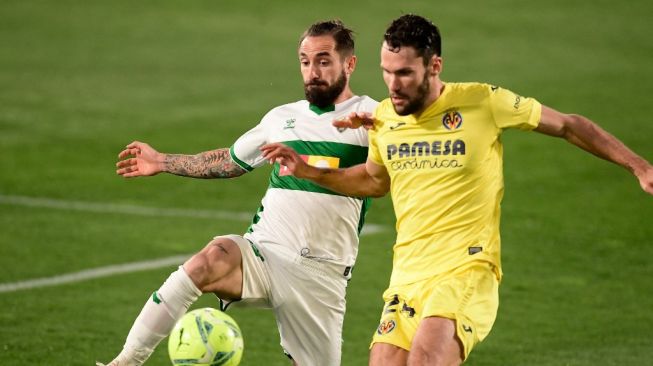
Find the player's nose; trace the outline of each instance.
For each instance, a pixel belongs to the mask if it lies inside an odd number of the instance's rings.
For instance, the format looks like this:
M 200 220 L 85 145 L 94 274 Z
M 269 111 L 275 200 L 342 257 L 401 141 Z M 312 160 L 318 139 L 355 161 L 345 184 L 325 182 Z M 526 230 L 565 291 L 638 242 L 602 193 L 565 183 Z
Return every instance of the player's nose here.
M 321 77 L 321 73 L 319 67 L 316 66 L 318 65 L 312 65 L 310 68 L 310 70 L 309 75 L 312 80 L 319 80 Z

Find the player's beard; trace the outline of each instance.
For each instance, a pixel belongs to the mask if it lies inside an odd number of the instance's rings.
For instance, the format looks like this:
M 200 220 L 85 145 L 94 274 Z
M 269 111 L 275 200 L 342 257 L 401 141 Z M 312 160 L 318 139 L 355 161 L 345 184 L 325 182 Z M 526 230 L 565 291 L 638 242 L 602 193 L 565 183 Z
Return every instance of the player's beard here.
M 423 109 L 426 100 L 430 91 L 430 84 L 428 76 L 428 73 L 425 73 L 424 78 L 422 83 L 418 86 L 416 96 L 413 98 L 408 98 L 408 102 L 405 106 L 399 108 L 393 104 L 394 109 L 397 114 L 401 116 L 409 115 L 419 111 Z M 405 94 L 395 93 L 394 94 L 404 98 L 408 97 Z
M 323 108 L 333 105 L 335 101 L 344 90 L 347 84 L 347 79 L 344 70 L 335 82 L 331 86 L 326 82 L 321 80 L 317 81 L 314 80 L 304 84 L 304 88 L 306 99 L 310 103 L 318 107 Z

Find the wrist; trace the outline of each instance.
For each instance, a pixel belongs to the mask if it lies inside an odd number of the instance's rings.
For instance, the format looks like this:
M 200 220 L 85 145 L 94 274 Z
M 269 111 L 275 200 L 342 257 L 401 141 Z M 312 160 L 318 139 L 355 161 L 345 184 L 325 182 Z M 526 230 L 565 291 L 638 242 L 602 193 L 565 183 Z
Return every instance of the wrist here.
M 155 163 L 159 171 L 160 172 L 164 172 L 169 173 L 168 163 L 170 159 L 170 154 L 160 153 L 156 153 L 155 158 Z
M 314 181 L 318 179 L 324 169 L 321 169 L 307 164 L 297 177 L 298 178 Z
M 628 167 L 632 174 L 639 178 L 646 175 L 649 171 L 653 170 L 653 166 L 643 159 L 639 159 L 639 160 L 629 165 Z

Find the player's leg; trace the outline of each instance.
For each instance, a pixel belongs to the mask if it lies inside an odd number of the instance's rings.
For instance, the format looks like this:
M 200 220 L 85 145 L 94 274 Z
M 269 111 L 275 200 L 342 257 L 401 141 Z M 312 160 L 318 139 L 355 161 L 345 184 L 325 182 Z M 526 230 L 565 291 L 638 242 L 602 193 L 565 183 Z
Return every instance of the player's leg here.
M 236 300 L 241 298 L 243 281 L 242 260 L 241 250 L 234 240 L 239 240 L 239 237 L 231 238 L 229 236 L 215 237 L 207 246 L 188 260 L 183 266 L 195 285 L 204 293 L 216 293 L 218 297 L 224 300 Z
M 402 366 L 407 364 L 409 352 L 406 350 L 391 344 L 385 343 L 374 343 L 370 351 L 369 360 L 369 366 Z
M 186 312 L 202 293 L 215 292 L 223 296 L 227 299 L 239 299 L 241 295 L 242 282 L 241 253 L 234 240 L 243 239 L 236 236 L 216 237 L 203 249 L 172 273 L 159 289 L 152 294 L 136 319 L 128 335 L 122 352 L 111 362 L 108 366 L 138 366 L 143 364 L 151 354 L 160 341 L 170 333 L 175 324 Z
M 476 344 L 482 341 L 489 333 L 495 320 L 498 307 L 498 281 L 492 265 L 485 263 L 479 263 L 457 269 L 449 274 L 444 274 L 441 278 L 424 285 L 426 295 L 420 300 L 422 310 L 420 316 L 421 320 L 411 344 L 408 360 L 408 366 L 421 365 L 460 365 L 467 357 Z
M 268 250 L 268 248 L 261 248 L 271 271 L 271 280 L 273 284 L 272 299 L 282 347 L 293 361 L 293 365 L 306 366 L 332 366 L 341 364 L 342 333 L 346 303 L 345 297 L 347 282 L 343 268 L 338 269 L 325 263 L 301 257 L 293 252 L 282 252 L 282 249 Z
M 434 365 L 432 366 L 449 365 L 458 365 L 462 363 L 462 347 L 456 335 L 456 330 L 455 323 L 449 319 L 437 317 L 429 317 L 420 322 L 410 347 L 410 352 L 400 347 L 387 343 L 374 343 L 371 350 L 369 365 L 373 366 Z
M 415 306 L 410 299 L 410 286 L 389 288 L 384 292 L 383 297 L 385 303 L 382 312 L 381 318 L 372 340 L 369 358 L 369 366 L 405 366 L 408 359 L 411 342 L 417 328 L 419 320 L 413 306 Z
M 456 333 L 456 325 L 454 320 L 441 317 L 426 317 L 420 322 L 416 333 L 412 343 L 407 365 L 411 366 L 426 365 L 441 366 L 460 365 L 464 359 L 463 347 Z
M 455 325 L 453 321 L 449 319 L 436 317 L 429 317 L 420 322 L 411 346 L 410 352 L 404 349 L 394 345 L 386 343 L 374 343 L 370 352 L 370 357 L 369 364 L 374 366 L 433 365 L 433 366 L 448 365 L 459 365 L 462 361 L 462 348 L 456 335 Z
M 327 298 L 320 295 L 315 296 L 315 292 L 324 290 L 316 286 L 311 292 L 297 293 L 297 297 L 287 299 L 286 303 L 274 309 L 281 339 L 281 344 L 291 359 L 294 366 L 332 366 L 341 364 L 342 332 L 345 311 L 344 294 Z

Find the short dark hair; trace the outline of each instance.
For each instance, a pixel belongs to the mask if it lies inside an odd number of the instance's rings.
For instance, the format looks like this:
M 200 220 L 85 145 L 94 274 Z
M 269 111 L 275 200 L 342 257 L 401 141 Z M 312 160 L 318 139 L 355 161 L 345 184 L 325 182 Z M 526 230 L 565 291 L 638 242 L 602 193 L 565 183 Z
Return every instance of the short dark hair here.
M 336 43 L 335 50 L 343 56 L 349 56 L 353 54 L 355 46 L 354 43 L 353 31 L 345 26 L 341 20 L 335 19 L 334 20 L 320 21 L 313 24 L 304 32 L 300 38 L 299 44 L 307 37 L 314 37 L 327 35 L 332 36 Z
M 394 20 L 387 29 L 384 35 L 384 40 L 392 50 L 398 52 L 401 47 L 413 47 L 419 56 L 423 57 L 424 63 L 426 66 L 433 55 L 441 56 L 441 38 L 439 30 L 432 22 L 425 18 L 414 14 L 406 14 Z

